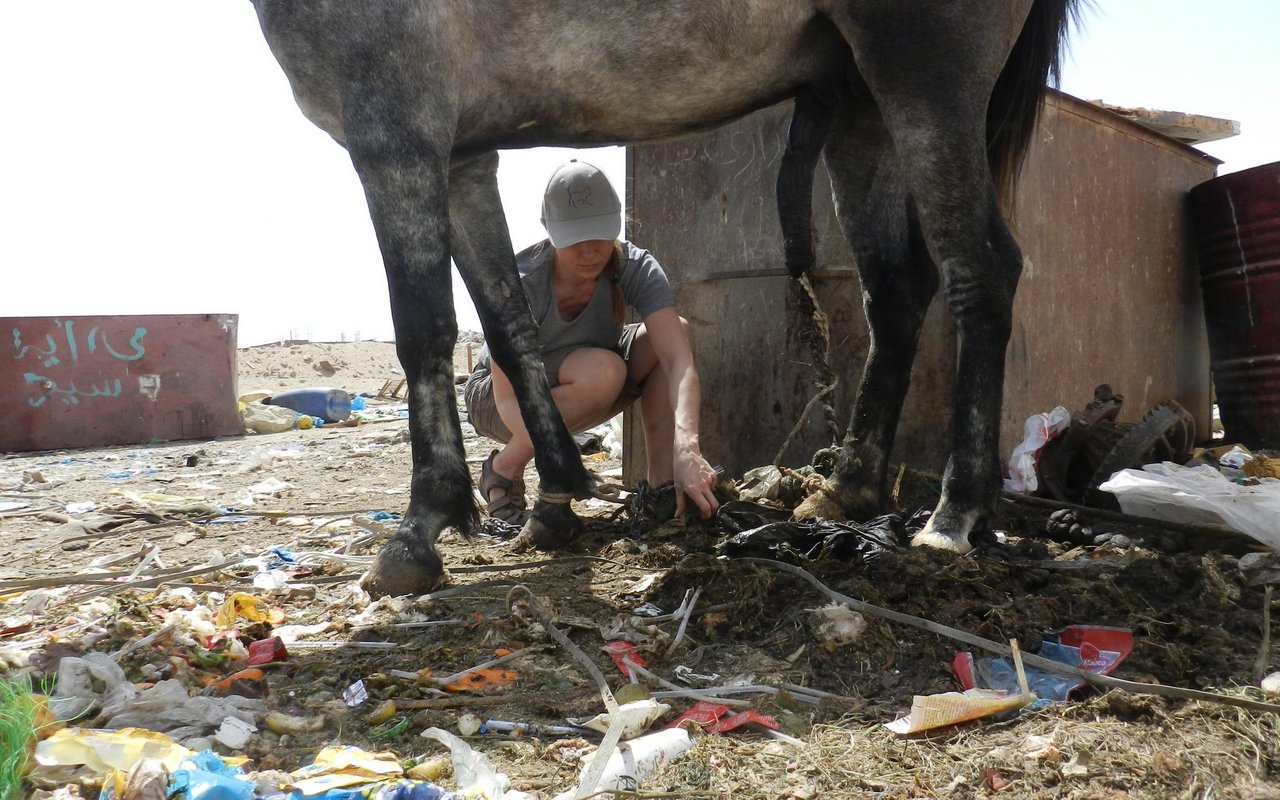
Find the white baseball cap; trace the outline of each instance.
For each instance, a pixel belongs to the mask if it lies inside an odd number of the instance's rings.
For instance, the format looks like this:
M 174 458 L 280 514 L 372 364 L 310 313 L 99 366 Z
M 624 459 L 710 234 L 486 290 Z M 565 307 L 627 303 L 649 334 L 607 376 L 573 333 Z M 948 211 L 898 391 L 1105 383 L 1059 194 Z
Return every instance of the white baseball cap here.
M 615 240 L 620 236 L 622 225 L 620 200 L 604 173 L 594 165 L 574 159 L 555 170 L 545 189 L 542 213 L 552 245 L 557 248 L 564 248 L 587 240 Z

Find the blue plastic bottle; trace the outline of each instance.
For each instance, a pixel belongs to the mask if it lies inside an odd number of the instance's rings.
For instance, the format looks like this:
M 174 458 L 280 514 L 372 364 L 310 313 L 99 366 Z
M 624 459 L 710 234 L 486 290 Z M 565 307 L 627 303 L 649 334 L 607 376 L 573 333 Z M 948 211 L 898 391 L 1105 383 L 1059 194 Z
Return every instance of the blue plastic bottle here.
M 263 400 L 264 403 L 289 408 L 302 414 L 321 418 L 328 422 L 345 421 L 350 415 L 352 408 L 352 400 L 350 394 L 343 389 L 323 387 L 312 388 L 308 387 L 283 391 Z

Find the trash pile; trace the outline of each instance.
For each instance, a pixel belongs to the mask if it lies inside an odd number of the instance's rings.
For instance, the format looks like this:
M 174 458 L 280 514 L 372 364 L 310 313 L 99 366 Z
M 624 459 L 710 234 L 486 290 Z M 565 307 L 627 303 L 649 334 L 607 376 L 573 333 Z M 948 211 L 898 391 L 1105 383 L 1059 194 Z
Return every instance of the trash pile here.
M 822 467 L 762 466 L 724 484 L 721 512 L 707 524 L 671 518 L 672 498 L 659 487 L 636 487 L 621 510 L 601 509 L 588 523 L 592 546 L 556 557 L 518 552 L 497 536 L 441 543 L 453 580 L 431 596 L 370 600 L 357 581 L 393 530 L 408 477 L 407 446 L 396 426 L 302 427 L 304 412 L 288 408 L 289 430 L 241 442 L 30 457 L 16 470 L 0 470 L 0 526 L 15 542 L 36 535 L 50 564 L 41 574 L 0 572 L 0 797 L 248 799 L 584 798 L 612 790 L 658 789 L 704 742 L 731 740 L 747 751 L 767 744 L 792 755 L 805 752 L 818 726 L 855 710 L 899 736 L 1081 699 L 1087 679 L 1056 672 L 1045 660 L 1106 677 L 1151 635 L 1088 619 L 1037 629 L 1039 642 L 1024 656 L 1015 641 L 974 644 L 959 631 L 839 593 L 815 577 L 816 569 L 903 602 L 903 562 L 915 554 L 928 581 L 948 570 L 947 587 L 967 586 L 947 564 L 907 548 L 929 512 L 891 514 L 863 523 L 791 519 L 790 508 L 823 477 Z M 909 650 L 903 624 L 970 643 L 947 663 Z M 1020 568 L 1024 572 L 1104 569 L 1119 543 Z M 1243 486 L 1274 460 L 1223 449 L 1212 468 Z M 1280 563 L 1240 559 L 1252 587 L 1280 581 Z M 579 440 L 584 449 L 616 457 L 617 432 L 608 425 Z M 350 480 L 352 459 L 377 457 L 370 487 Z M 1006 597 L 1034 583 L 1010 567 Z M 959 686 L 960 692 L 919 691 L 939 682 Z M 975 595 L 1000 575 L 978 575 Z M 885 691 L 870 707 L 868 686 Z
M 3 735 L 19 756 L 0 777 L 14 787 L 19 779 L 51 796 L 97 796 L 103 798 L 402 798 L 524 798 L 467 740 L 413 716 L 416 709 L 442 709 L 460 735 L 473 740 L 492 735 L 548 741 L 560 760 L 584 760 L 580 781 L 557 797 L 586 796 L 599 789 L 628 787 L 692 745 L 688 728 L 716 734 L 754 732 L 793 742 L 774 717 L 746 707 L 741 695 L 786 693 L 793 703 L 822 703 L 822 693 L 797 687 L 759 687 L 686 672 L 676 684 L 648 670 L 644 651 L 682 652 L 684 632 L 697 602 L 696 593 L 671 614 L 649 607 L 616 618 L 598 635 L 611 637 L 601 648 L 619 669 L 621 688 L 615 693 L 587 655 L 557 629 L 553 614 L 529 589 L 505 580 L 500 587 L 510 612 L 504 617 L 477 611 L 465 619 L 432 619 L 430 599 L 362 599 L 354 585 L 304 583 L 323 579 L 324 555 L 277 548 L 254 559 L 222 562 L 185 585 L 145 589 L 85 576 L 83 582 L 4 594 L 0 608 L 0 655 L 5 662 Z M 318 676 L 331 652 L 403 655 L 414 642 L 363 636 L 446 627 L 470 627 L 489 640 L 509 629 L 550 639 L 552 643 L 493 649 L 495 657 L 444 675 L 427 666 L 411 670 L 386 668 L 344 686 Z M 487 717 L 486 708 L 529 679 L 535 658 L 552 650 L 557 643 L 596 681 L 603 711 L 556 727 Z M 413 747 L 413 757 L 342 743 L 344 729 L 361 728 L 365 740 Z M 315 747 L 299 766 L 273 769 L 273 750 L 296 745 Z M 254 591 L 228 591 L 225 583 L 255 583 Z M 663 725 L 680 702 L 691 708 Z M 670 688 L 650 693 L 646 682 Z M 439 782 L 452 771 L 452 789 Z M 446 747 L 449 761 L 432 752 Z
M 1096 387 L 1094 397 L 1083 410 L 1070 414 L 1062 406 L 1026 419 L 1024 440 L 1015 447 L 1009 459 L 1005 489 L 1011 493 L 1028 494 L 1110 510 L 1116 509 L 1133 516 L 1190 525 L 1216 526 L 1243 534 L 1270 548 L 1280 548 L 1280 468 L 1280 457 L 1252 453 L 1242 445 L 1221 444 L 1210 448 L 1196 447 L 1195 420 L 1174 401 L 1167 401 L 1148 411 L 1139 422 L 1125 425 L 1116 421 L 1124 400 L 1106 384 Z

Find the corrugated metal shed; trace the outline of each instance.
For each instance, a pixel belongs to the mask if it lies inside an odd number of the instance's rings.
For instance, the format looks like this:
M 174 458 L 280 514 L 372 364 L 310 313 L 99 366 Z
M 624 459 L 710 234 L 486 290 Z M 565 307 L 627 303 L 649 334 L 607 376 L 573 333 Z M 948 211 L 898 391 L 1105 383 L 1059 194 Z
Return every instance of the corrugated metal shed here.
M 6 344 L 0 363 L 0 451 L 25 451 L 140 443 L 243 434 L 236 398 L 236 337 L 238 318 L 234 315 L 159 315 L 155 316 L 117 316 L 0 318 Z
M 1184 405 L 1207 432 L 1210 409 L 1208 353 L 1185 207 L 1186 191 L 1214 175 L 1217 162 L 1194 149 L 1070 96 L 1052 91 L 1019 184 L 1013 226 L 1027 260 L 1015 307 L 1015 327 L 1008 354 L 1001 450 L 1006 455 L 1021 438 L 1025 417 L 1061 404 L 1074 411 L 1088 401 L 1096 384 L 1109 383 L 1127 398 L 1122 421 L 1135 419 L 1150 406 L 1171 398 Z M 674 280 L 679 311 L 691 322 L 703 385 L 702 446 L 709 459 L 735 474 L 772 460 L 814 391 L 807 359 L 787 310 L 787 283 L 774 198 L 774 182 L 790 109 L 784 105 L 696 138 L 629 150 L 629 238 L 653 251 Z M 842 429 L 845 424 L 868 344 L 857 276 L 836 224 L 824 172 L 816 182 L 814 217 L 818 262 L 816 289 L 832 324 L 832 359 L 841 383 L 834 396 Z M 949 313 L 937 298 L 926 323 L 893 459 L 927 469 L 941 470 L 948 450 L 955 341 Z M 782 462 L 795 465 L 829 442 L 818 414 L 812 416 Z M 627 478 L 638 478 L 640 432 L 629 425 Z

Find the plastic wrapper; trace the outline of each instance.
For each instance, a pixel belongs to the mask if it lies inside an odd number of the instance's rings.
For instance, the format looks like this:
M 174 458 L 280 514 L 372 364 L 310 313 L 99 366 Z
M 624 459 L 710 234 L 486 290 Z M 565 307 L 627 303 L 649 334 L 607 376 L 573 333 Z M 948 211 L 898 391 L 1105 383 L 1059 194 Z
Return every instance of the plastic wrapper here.
M 274 624 L 283 622 L 283 612 L 270 606 L 266 601 L 244 592 L 234 592 L 226 598 L 213 620 L 215 625 L 224 630 L 233 627 L 238 619 L 242 618 L 252 622 L 268 622 Z
M 975 688 L 960 693 L 954 692 L 914 697 L 911 711 L 905 716 L 885 725 L 887 729 L 900 735 L 907 735 L 1017 710 L 1034 702 L 1037 696 L 1030 690 L 1016 640 L 1010 642 L 1012 658 L 1017 678 L 1017 693 L 998 690 Z
M 1133 634 L 1126 629 L 1098 626 L 1070 626 L 1057 632 L 1045 634 L 1038 653 L 1040 657 L 1099 674 L 1109 674 L 1133 649 Z M 962 652 L 955 656 L 952 666 L 957 678 L 965 689 L 977 688 L 1013 692 L 1020 688 L 1016 667 L 1010 659 L 998 658 L 974 659 L 970 653 Z M 1076 689 L 1086 685 L 1080 678 L 1031 666 L 1025 669 L 1027 684 L 1038 697 L 1045 700 L 1067 700 Z
M 37 745 L 36 762 L 40 767 L 81 766 L 99 775 L 105 775 L 114 769 L 128 772 L 140 761 L 146 758 L 159 759 L 167 769 L 176 769 L 183 760 L 194 754 L 168 736 L 148 730 L 126 729 L 110 731 L 68 728 L 57 732 Z
M 401 776 L 402 769 L 394 753 L 371 753 L 354 746 L 330 746 L 322 749 L 317 755 L 313 763 L 292 772 L 297 792 L 307 795 L 321 794 L 333 789 L 365 785 Z
M 908 715 L 885 725 L 887 729 L 901 735 L 905 735 L 961 723 L 1018 709 L 1034 701 L 1034 695 L 1012 695 L 994 690 L 972 689 L 961 693 L 952 692 L 913 698 L 912 708 Z
M 1070 423 L 1071 416 L 1064 406 L 1057 406 L 1052 411 L 1031 415 L 1024 424 L 1024 439 L 1014 448 L 1008 463 L 1009 477 L 1004 480 L 1004 488 L 1009 492 L 1032 494 L 1038 489 L 1038 478 L 1036 472 L 1036 465 L 1040 451 L 1046 443 L 1059 435 Z

